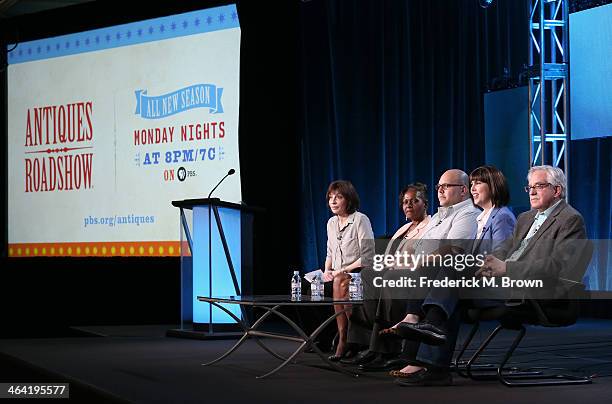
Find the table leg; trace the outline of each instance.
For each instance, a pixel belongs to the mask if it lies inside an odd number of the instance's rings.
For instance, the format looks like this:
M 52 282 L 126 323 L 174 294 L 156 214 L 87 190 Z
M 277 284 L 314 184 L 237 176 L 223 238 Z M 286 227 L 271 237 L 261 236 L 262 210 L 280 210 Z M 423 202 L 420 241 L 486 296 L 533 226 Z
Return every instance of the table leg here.
M 230 316 L 243 328 L 244 333 L 240 339 L 227 351 L 215 360 L 201 364 L 204 366 L 208 366 L 216 363 L 224 359 L 232 353 L 249 338 L 249 331 L 256 329 L 271 313 L 267 312 L 254 323 L 253 326 L 249 326 L 246 322 L 234 315 L 233 313 L 223 306 L 216 302 L 209 302 L 211 304 L 227 313 Z M 257 344 L 279 360 L 286 360 L 286 358 L 278 354 L 269 348 L 256 336 L 252 336 Z
M 351 309 L 349 308 L 332 315 L 308 336 L 299 326 L 288 317 L 276 310 L 279 306 L 272 307 L 274 308 L 260 307 L 269 313 L 273 313 L 282 319 L 287 323 L 299 334 L 303 341 L 293 354 L 290 355 L 285 361 L 269 372 L 256 378 L 260 379 L 265 378 L 274 374 L 287 365 L 298 355 L 309 346 L 311 346 L 317 355 L 332 368 L 341 372 L 356 377 L 360 375 L 350 371 L 329 360 L 325 355 L 313 342 L 320 332 L 340 315 Z
M 250 335 L 260 347 L 275 357 L 280 360 L 286 360 L 286 358 L 278 354 L 265 345 L 258 336 Z M 263 321 L 272 313 L 266 312 L 250 327 L 248 331 L 256 330 Z M 275 308 L 281 307 L 277 305 Z

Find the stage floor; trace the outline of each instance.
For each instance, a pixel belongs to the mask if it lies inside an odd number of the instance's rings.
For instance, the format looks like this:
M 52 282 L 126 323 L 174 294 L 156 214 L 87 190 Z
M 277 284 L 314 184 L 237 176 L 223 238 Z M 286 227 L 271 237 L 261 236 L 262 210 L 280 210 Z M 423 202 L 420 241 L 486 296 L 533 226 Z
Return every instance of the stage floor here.
M 426 402 L 489 402 L 552 403 L 587 401 L 595 403 L 608 402 L 612 393 L 612 320 L 582 320 L 574 326 L 555 329 L 530 327 L 524 340 L 515 354 L 513 364 L 524 367 L 541 365 L 566 368 L 595 376 L 591 385 L 508 388 L 495 381 L 476 382 L 454 375 L 454 386 L 439 388 L 401 388 L 385 373 L 366 373 L 358 378 L 303 364 L 318 365 L 322 363 L 315 354 L 302 354 L 298 363 L 287 367 L 268 379 L 254 379 L 280 363 L 250 340 L 236 352 L 218 364 L 206 368 L 200 364 L 217 357 L 233 344 L 231 340 L 210 341 L 170 338 L 164 336 L 165 330 L 172 326 L 108 327 L 87 327 L 87 331 L 94 332 L 99 337 L 0 339 L 0 357 L 2 365 L 1 382 L 69 381 L 74 398 L 80 397 L 88 402 L 204 402 L 208 403 L 231 402 L 393 402 L 397 400 L 422 400 Z M 289 354 L 295 345 L 290 342 L 273 340 L 269 343 L 281 353 Z M 499 354 L 512 335 L 504 333 L 488 353 Z M 476 336 L 477 341 L 481 341 L 495 324 L 489 322 Z M 459 343 L 466 334 L 463 330 Z

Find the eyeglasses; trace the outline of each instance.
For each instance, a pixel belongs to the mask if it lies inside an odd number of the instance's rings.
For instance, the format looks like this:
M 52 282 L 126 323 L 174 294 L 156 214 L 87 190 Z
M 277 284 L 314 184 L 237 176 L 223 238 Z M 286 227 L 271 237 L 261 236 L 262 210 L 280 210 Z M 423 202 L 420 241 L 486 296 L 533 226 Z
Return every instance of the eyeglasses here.
M 526 193 L 530 193 L 534 188 L 537 191 L 542 190 L 550 186 L 553 186 L 554 188 L 554 185 L 550 183 L 537 183 L 532 186 L 525 186 L 524 189 Z
M 435 190 L 438 191 L 441 189 L 443 190 L 441 191 L 446 191 L 448 188 L 453 187 L 462 187 L 465 185 L 463 184 L 438 184 L 436 185 L 435 186 Z

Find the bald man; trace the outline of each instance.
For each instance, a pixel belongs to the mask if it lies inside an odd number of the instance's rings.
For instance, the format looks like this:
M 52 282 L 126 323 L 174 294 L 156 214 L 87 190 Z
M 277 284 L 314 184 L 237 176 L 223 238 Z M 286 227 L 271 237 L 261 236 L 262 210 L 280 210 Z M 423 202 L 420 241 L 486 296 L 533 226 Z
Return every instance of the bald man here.
M 432 240 L 453 239 L 457 240 L 474 239 L 477 232 L 477 224 L 476 217 L 482 212 L 473 205 L 470 195 L 469 176 L 461 170 L 457 169 L 451 169 L 444 172 L 435 188 L 436 190 L 440 206 L 437 213 L 433 216 L 429 224 L 425 229 L 425 232 L 421 240 Z M 414 249 L 420 252 L 418 244 Z M 431 251 L 424 251 L 427 253 Z
M 411 386 L 448 385 L 452 383 L 449 367 L 456 340 L 456 336 L 459 323 L 459 313 L 455 310 L 458 302 L 457 296 L 453 295 L 453 291 L 439 288 L 430 291 L 423 299 L 413 300 L 408 303 L 406 317 L 393 328 L 381 331 L 385 334 L 394 334 L 398 336 L 423 342 L 418 348 L 418 352 L 409 365 L 398 371 L 392 372 L 400 385 Z M 474 206 L 470 197 L 468 175 L 461 170 L 451 169 L 444 173 L 435 187 L 440 205 L 437 212 L 424 230 L 424 235 L 414 246 L 415 253 L 430 254 L 461 253 L 471 247 L 465 244 L 475 238 L 478 230 L 477 217 L 482 212 Z M 442 252 L 439 240 L 450 240 L 444 243 L 452 248 Z M 437 274 L 442 277 L 455 275 L 441 271 Z

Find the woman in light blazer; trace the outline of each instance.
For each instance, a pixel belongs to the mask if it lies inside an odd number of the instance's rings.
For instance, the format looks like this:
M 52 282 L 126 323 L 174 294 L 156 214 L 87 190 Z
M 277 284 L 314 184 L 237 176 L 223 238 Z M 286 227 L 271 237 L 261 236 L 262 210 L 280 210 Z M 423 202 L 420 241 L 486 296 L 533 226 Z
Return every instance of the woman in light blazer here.
M 471 194 L 475 205 L 483 210 L 477 219 L 478 223 L 478 229 L 477 236 L 472 249 L 474 253 L 488 254 L 495 250 L 501 243 L 507 239 L 511 238 L 516 223 L 516 219 L 514 215 L 506 206 L 509 202 L 510 197 L 509 190 L 506 178 L 500 170 L 493 166 L 486 165 L 477 168 L 470 173 Z

